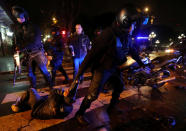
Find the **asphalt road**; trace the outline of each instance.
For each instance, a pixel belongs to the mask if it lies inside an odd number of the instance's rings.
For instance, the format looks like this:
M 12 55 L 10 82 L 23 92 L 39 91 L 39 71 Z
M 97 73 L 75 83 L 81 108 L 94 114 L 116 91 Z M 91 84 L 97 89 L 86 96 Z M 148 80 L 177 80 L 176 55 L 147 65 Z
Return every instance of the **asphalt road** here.
M 11 130 L 51 130 L 69 130 L 73 131 L 80 130 L 97 130 L 101 131 L 108 130 L 115 130 L 120 131 L 126 130 L 133 131 L 166 130 L 186 130 L 186 89 L 183 87 L 186 87 L 186 82 L 185 75 L 183 71 L 176 72 L 171 72 L 171 76 L 172 75 L 176 76 L 176 79 L 167 83 L 162 87 L 158 89 L 154 89 L 150 87 L 146 86 L 142 86 L 139 90 L 137 88 L 133 88 L 132 85 L 126 85 L 126 90 L 123 91 L 120 97 L 120 102 L 117 108 L 123 111 L 121 113 L 115 112 L 109 115 L 105 112 L 109 103 L 111 96 L 111 90 L 107 93 L 101 93 L 98 99 L 91 105 L 90 109 L 86 112 L 86 116 L 91 122 L 90 126 L 84 127 L 78 124 L 73 118 L 74 114 L 79 108 L 80 104 L 82 100 L 86 94 L 89 86 L 91 77 L 91 73 L 86 73 L 84 82 L 80 86 L 78 90 L 77 99 L 73 106 L 73 111 L 70 115 L 65 118 L 57 119 L 45 120 L 31 119 L 30 110 L 25 112 L 13 113 L 10 108 L 11 104 L 13 104 L 19 95 L 20 96 L 28 87 L 29 89 L 29 84 L 26 73 L 23 73 L 16 82 L 16 86 L 14 89 L 12 81 L 13 75 L 12 73 L 6 73 L 0 74 L 0 130 L 4 131 Z M 38 90 L 40 87 L 41 95 L 45 95 L 47 94 L 45 82 L 42 75 L 38 71 L 37 76 L 37 84 Z M 63 88 L 65 89 L 69 87 L 69 85 L 63 85 L 62 82 L 64 78 L 58 71 L 55 88 Z M 65 66 L 65 70 L 66 70 L 71 80 L 73 68 L 70 66 Z M 154 58 L 158 56 L 163 55 L 163 53 L 155 53 L 150 56 Z

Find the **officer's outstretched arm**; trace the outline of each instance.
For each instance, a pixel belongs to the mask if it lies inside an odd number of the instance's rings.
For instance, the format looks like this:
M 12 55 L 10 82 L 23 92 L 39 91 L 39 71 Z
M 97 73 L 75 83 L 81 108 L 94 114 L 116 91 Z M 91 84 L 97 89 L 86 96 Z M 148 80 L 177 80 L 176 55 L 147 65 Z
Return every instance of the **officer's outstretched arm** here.
M 84 74 L 83 73 L 87 70 L 86 69 L 99 60 L 110 45 L 111 43 L 112 45 L 112 41 L 116 39 L 114 39 L 114 34 L 111 28 L 109 28 L 104 31 L 103 32 L 100 36 L 95 39 L 95 41 L 93 41 L 92 47 L 85 57 L 81 65 L 80 66 L 80 67 L 76 76 L 75 80 L 79 80 L 80 76 Z
M 144 64 L 141 60 L 141 59 L 137 50 L 134 46 L 131 45 L 130 48 L 130 53 L 133 59 L 137 62 L 139 66 L 144 66 Z
M 112 29 L 108 29 L 100 35 L 93 43 L 93 45 L 91 49 L 86 56 L 82 63 L 74 80 L 72 84 L 71 83 L 71 87 L 68 90 L 64 92 L 64 97 L 65 95 L 68 99 L 70 95 L 71 99 L 74 94 L 75 97 L 76 93 L 74 92 L 76 92 L 78 87 L 80 76 L 83 75 L 87 68 L 91 66 L 95 61 L 96 63 L 98 59 L 99 61 L 99 57 L 100 59 L 103 53 L 104 55 L 104 51 L 108 49 L 106 48 L 110 46 L 109 43 L 111 44 L 114 39 L 114 35 L 112 31 Z

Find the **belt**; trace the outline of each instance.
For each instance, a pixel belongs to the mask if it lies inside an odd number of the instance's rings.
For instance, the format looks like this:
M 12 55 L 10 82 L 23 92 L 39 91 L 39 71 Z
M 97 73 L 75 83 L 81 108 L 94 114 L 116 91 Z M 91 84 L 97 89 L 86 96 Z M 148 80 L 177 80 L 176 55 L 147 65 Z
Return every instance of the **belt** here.
M 24 50 L 25 53 L 30 54 L 35 52 L 40 51 L 44 48 L 41 47 L 39 48 L 27 49 Z

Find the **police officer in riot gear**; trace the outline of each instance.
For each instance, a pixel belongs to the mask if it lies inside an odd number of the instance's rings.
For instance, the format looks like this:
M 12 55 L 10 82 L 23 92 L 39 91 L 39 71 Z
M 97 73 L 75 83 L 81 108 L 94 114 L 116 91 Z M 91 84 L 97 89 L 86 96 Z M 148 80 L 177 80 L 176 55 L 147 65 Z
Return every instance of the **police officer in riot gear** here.
M 53 26 L 51 33 L 52 31 L 52 38 L 53 36 L 52 40 L 48 46 L 47 51 L 47 52 L 51 53 L 52 57 L 51 66 L 52 64 L 52 81 L 54 86 L 55 82 L 56 72 L 58 69 L 65 77 L 65 81 L 64 79 L 63 83 L 66 84 L 69 82 L 69 79 L 66 72 L 63 67 L 62 64 L 64 53 L 65 47 L 64 42 L 61 35 L 60 30 L 60 28 L 55 26 L 54 28 Z
M 22 53 L 27 56 L 27 63 L 28 71 L 28 75 L 30 79 L 31 86 L 32 88 L 36 88 L 36 80 L 35 71 L 36 65 L 38 66 L 48 83 L 48 84 L 51 90 L 52 88 L 52 80 L 50 74 L 47 69 L 46 66 L 47 59 L 46 58 L 44 54 L 43 45 L 41 42 L 41 33 L 39 28 L 35 25 L 30 22 L 27 12 L 21 7 L 17 6 L 13 6 L 12 9 L 12 14 L 16 19 L 18 23 L 14 26 L 14 35 L 15 33 L 14 48 L 17 49 Z
M 118 103 L 120 94 L 123 91 L 124 85 L 121 75 L 120 66 L 127 61 L 126 55 L 131 55 L 133 59 L 137 61 L 140 66 L 144 66 L 140 58 L 137 50 L 132 43 L 131 36 L 131 32 L 135 29 L 135 25 L 140 25 L 140 21 L 141 16 L 139 12 L 137 11 L 135 7 L 128 7 L 128 6 L 121 9 L 117 14 L 116 19 L 111 27 L 104 30 L 99 37 L 96 38 L 92 45 L 91 49 L 86 56 L 80 67 L 76 77 L 71 86 L 66 92 L 66 101 L 73 101 L 75 95 L 73 96 L 77 90 L 77 86 L 79 82 L 80 77 L 85 71 L 88 67 L 92 67 L 92 74 L 93 74 L 90 86 L 87 94 L 83 100 L 81 105 L 75 116 L 75 117 L 80 124 L 87 125 L 88 121 L 84 116 L 85 111 L 90 107 L 91 103 L 97 99 L 102 88 L 104 84 L 112 75 L 116 80 L 112 96 L 108 110 L 107 108 L 108 113 L 111 113 L 117 103 Z

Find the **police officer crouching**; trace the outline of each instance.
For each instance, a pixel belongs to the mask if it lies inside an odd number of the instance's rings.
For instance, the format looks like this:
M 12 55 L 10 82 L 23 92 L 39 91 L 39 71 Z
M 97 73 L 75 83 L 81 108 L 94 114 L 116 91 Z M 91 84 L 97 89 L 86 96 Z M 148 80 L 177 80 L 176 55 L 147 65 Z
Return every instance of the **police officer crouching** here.
M 47 61 L 47 60 L 44 54 L 43 44 L 41 42 L 41 33 L 39 27 L 38 27 L 30 22 L 29 19 L 27 12 L 21 7 L 17 6 L 13 6 L 12 9 L 12 14 L 16 19 L 18 23 L 15 25 L 14 30 L 15 39 L 14 40 L 14 48 L 19 50 L 15 50 L 25 54 L 27 58 L 27 64 L 28 74 L 32 88 L 36 88 L 36 78 L 35 73 L 36 65 L 38 66 L 45 78 L 46 79 L 50 89 L 52 89 L 52 79 L 46 67 Z
M 133 26 L 140 25 L 139 22 L 142 14 L 138 12 L 135 7 L 131 6 L 127 6 L 118 11 L 116 16 L 116 20 L 114 22 L 112 26 L 104 30 L 93 42 L 91 49 L 85 57 L 73 82 L 70 88 L 66 92 L 66 101 L 73 101 L 74 97 L 70 94 L 76 94 L 73 92 L 77 91 L 77 86 L 79 82 L 81 76 L 90 66 L 92 69 L 92 74 L 93 74 L 90 86 L 88 92 L 82 102 L 80 107 L 75 116 L 75 118 L 80 124 L 85 125 L 89 124 L 88 120 L 84 116 L 86 111 L 91 105 L 91 103 L 97 99 L 101 90 L 103 87 L 105 82 L 113 75 L 115 79 L 115 84 L 112 95 L 112 98 L 108 107 L 107 111 L 110 115 L 116 108 L 117 110 L 116 105 L 119 101 L 120 94 L 124 88 L 124 84 L 121 73 L 120 66 L 127 61 L 127 55 L 131 55 L 134 60 L 141 66 L 145 66 L 144 65 L 139 56 L 138 52 L 136 48 L 132 43 L 131 34 L 134 29 Z M 71 99 L 67 99 L 68 97 Z

